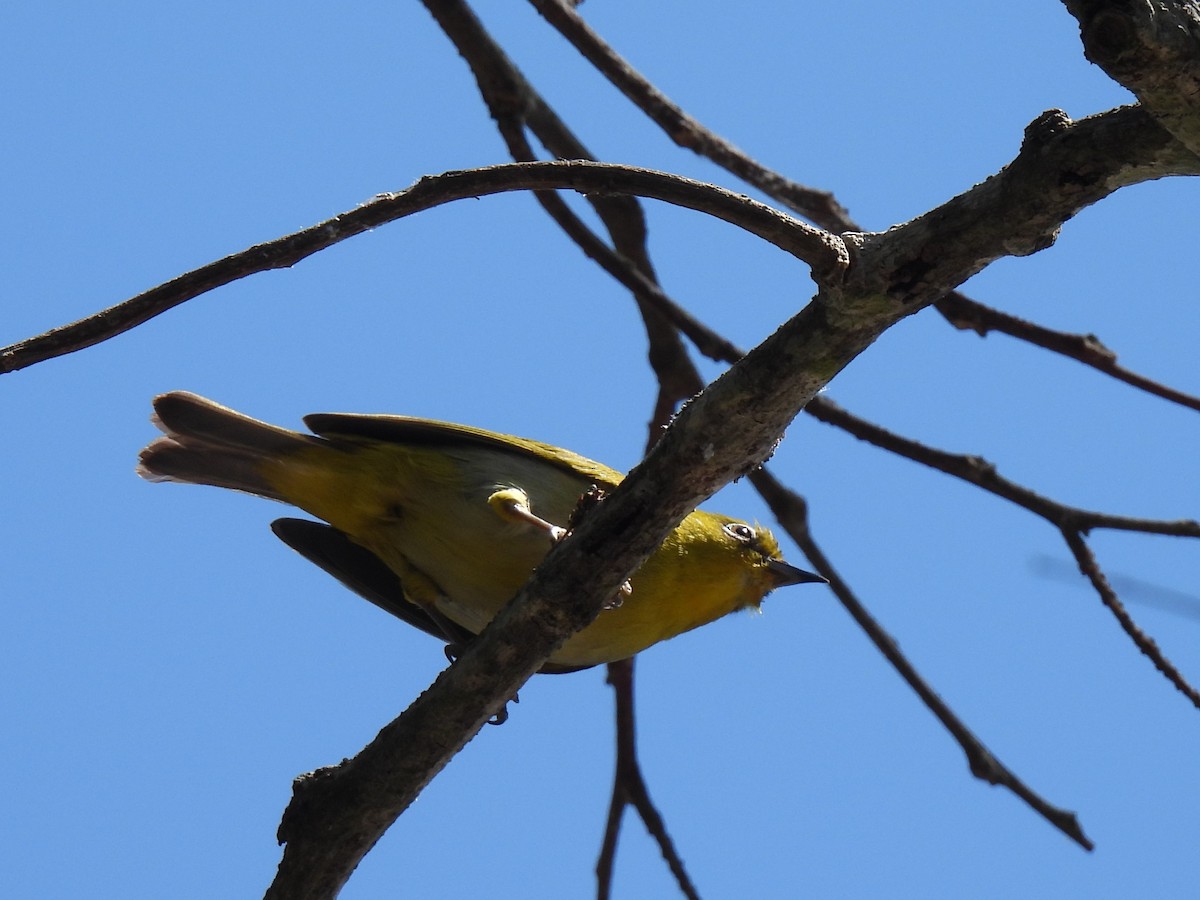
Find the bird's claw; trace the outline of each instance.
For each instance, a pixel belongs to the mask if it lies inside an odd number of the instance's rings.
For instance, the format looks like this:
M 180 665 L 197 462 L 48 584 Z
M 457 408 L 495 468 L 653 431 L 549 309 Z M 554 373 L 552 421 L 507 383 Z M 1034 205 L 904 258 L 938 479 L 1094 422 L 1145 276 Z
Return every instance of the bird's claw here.
M 502 725 L 508 720 L 509 716 L 507 707 L 508 703 L 519 703 L 519 694 L 514 694 L 502 707 L 487 720 L 487 724 L 492 725 Z

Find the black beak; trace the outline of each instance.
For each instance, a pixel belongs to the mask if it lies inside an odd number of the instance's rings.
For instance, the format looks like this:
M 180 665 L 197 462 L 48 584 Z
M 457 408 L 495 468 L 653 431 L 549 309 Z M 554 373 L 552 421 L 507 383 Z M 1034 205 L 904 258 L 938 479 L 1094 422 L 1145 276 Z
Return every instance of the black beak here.
M 797 568 L 781 560 L 775 559 L 770 559 L 767 564 L 774 578 L 776 587 L 780 587 L 804 583 L 828 583 L 827 579 L 820 575 Z

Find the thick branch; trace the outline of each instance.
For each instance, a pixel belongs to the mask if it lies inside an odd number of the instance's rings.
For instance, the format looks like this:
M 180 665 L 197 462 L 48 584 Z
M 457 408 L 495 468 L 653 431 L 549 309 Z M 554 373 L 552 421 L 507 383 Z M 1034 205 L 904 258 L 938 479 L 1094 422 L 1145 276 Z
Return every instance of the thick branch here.
M 1079 21 L 1086 56 L 1115 80 L 1131 91 L 1163 127 L 1194 152 L 1200 153 L 1200 6 L 1195 2 L 1172 2 L 1168 0 L 1064 0 L 1065 6 Z
M 402 715 L 387 726 L 352 759 L 297 779 L 278 831 L 278 840 L 286 845 L 276 878 L 265 895 L 268 900 L 326 900 L 335 896 L 366 853 L 429 782 L 508 700 L 569 635 L 581 629 L 597 615 L 605 597 L 614 597 L 622 582 L 610 567 L 597 575 L 593 591 L 540 592 L 506 608 Z
M 440 759 L 448 759 L 515 688 L 513 682 L 536 670 L 572 628 L 581 628 L 689 511 L 724 484 L 755 469 L 768 456 L 789 422 L 829 380 L 890 325 L 936 299 L 999 255 L 1031 252 L 1047 243 L 1060 224 L 1084 206 L 1137 176 L 1154 177 L 1171 137 L 1160 131 L 1157 140 L 1128 143 L 1111 130 L 1126 119 L 1113 114 L 1071 125 L 1060 115 L 1045 117 L 1031 128 L 1021 154 L 1001 175 L 919 219 L 883 235 L 861 235 L 860 244 L 874 265 L 823 284 L 817 298 L 683 408 L 652 453 L 550 554 L 515 600 L 484 633 L 499 641 L 513 622 L 528 623 L 527 606 L 539 611 L 535 619 L 562 626 L 565 633 L 509 646 L 513 677 L 497 680 L 491 695 L 479 698 L 476 714 L 461 716 L 468 728 L 442 746 Z M 346 783 L 344 795 L 328 791 L 320 807 L 310 803 L 304 828 L 287 828 L 289 846 L 279 876 L 297 884 L 329 881 L 326 856 L 314 872 L 310 853 L 291 853 L 291 841 L 314 844 L 324 839 L 340 850 L 332 868 L 342 879 L 431 775 L 423 772 L 415 785 L 394 785 L 390 795 L 406 800 L 373 814 L 370 829 L 344 811 L 364 802 L 358 783 Z M 402 772 L 413 742 L 428 736 L 404 724 L 404 717 L 380 736 L 381 771 Z M 1080 138 L 1110 149 L 1110 154 L 1084 154 Z M 1070 188 L 1062 188 L 1067 168 L 1080 176 Z M 434 706 L 440 689 L 436 683 L 422 699 Z M 1135 153 L 1117 159 L 1111 153 L 1116 146 Z M 989 219 L 1008 223 L 998 231 Z M 370 798 L 370 809 L 380 809 L 380 801 Z M 437 752 L 423 749 L 419 758 Z
M 1052 245 L 1064 221 L 1123 186 L 1176 174 L 1200 174 L 1200 159 L 1165 131 L 1141 107 L 1124 107 L 1074 122 L 1059 110 L 1046 111 L 1027 127 L 1019 155 L 999 173 L 930 212 L 881 234 L 871 234 L 849 241 L 854 252 L 850 281 L 856 299 L 876 293 L 915 310 L 937 300 L 999 257 L 1028 255 Z M 847 311 L 862 310 L 857 302 Z

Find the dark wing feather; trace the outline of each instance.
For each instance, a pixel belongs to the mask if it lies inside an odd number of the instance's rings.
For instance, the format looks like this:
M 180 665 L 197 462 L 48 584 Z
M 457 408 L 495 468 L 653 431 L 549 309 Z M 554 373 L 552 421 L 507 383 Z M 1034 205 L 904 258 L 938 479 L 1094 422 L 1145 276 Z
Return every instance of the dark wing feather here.
M 493 432 L 468 426 L 404 416 L 321 413 L 304 416 L 304 422 L 314 434 L 335 441 L 339 437 L 351 437 L 387 443 L 441 447 L 461 446 L 486 448 L 496 452 L 534 458 L 587 480 L 611 487 L 620 482 L 624 476 L 609 467 L 575 453 L 537 441 Z
M 305 519 L 281 518 L 271 523 L 272 530 L 283 542 L 356 593 L 397 618 L 443 641 L 450 640 L 447 629 L 458 629 L 454 641 L 464 646 L 475 636 L 448 620 L 438 622 L 420 606 L 409 601 L 404 594 L 400 579 L 378 556 L 355 542 L 343 532 L 326 524 Z M 550 674 L 562 674 L 586 668 L 547 664 L 539 671 Z

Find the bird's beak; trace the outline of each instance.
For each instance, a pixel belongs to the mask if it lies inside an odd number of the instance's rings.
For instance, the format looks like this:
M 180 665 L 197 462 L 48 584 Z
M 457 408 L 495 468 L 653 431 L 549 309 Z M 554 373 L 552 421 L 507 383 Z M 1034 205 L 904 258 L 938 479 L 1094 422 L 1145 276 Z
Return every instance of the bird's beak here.
M 820 575 L 803 570 L 777 559 L 770 559 L 767 564 L 775 582 L 775 588 L 803 583 L 828 583 L 826 578 Z

